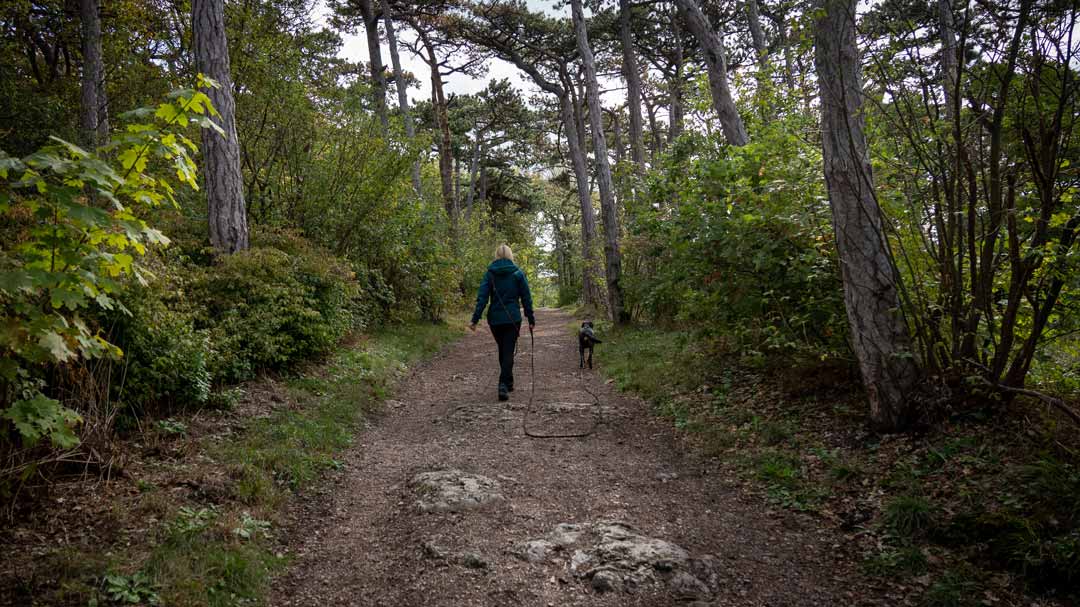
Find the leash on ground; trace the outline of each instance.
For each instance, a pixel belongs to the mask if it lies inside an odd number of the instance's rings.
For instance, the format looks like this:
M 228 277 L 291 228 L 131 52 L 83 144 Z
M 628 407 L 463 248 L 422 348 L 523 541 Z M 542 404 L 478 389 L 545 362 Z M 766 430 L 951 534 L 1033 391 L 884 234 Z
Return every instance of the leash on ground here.
M 530 431 L 528 425 L 528 421 L 533 409 L 535 393 L 535 338 L 530 326 L 530 398 L 524 415 L 522 419 L 522 430 L 524 435 L 531 438 L 544 439 L 577 438 L 591 436 L 603 421 L 603 408 L 598 396 L 585 385 L 583 372 L 579 371 L 578 376 L 582 390 L 586 392 L 593 398 L 596 412 L 592 426 L 584 432 L 543 434 Z
M 579 370 L 578 377 L 582 390 L 590 395 L 593 399 L 596 413 L 593 424 L 587 431 L 571 433 L 557 433 L 545 434 L 529 431 L 528 422 L 534 408 L 535 390 L 535 337 L 531 323 L 529 328 L 530 336 L 530 397 L 525 413 L 522 418 L 522 432 L 526 437 L 538 439 L 555 439 L 588 437 L 594 433 L 603 421 L 603 408 L 599 397 L 585 385 L 583 371 Z M 493 298 L 498 300 L 508 318 L 512 318 L 508 308 L 495 287 L 494 274 L 489 272 L 490 277 L 489 282 Z

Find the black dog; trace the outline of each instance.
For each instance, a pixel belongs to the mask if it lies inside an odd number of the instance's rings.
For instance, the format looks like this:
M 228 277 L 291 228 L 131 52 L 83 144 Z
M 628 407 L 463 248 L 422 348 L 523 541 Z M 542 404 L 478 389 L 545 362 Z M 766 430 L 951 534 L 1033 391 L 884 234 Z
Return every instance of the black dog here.
M 579 368 L 584 368 L 585 364 L 585 351 L 588 350 L 588 365 L 591 370 L 592 368 L 593 348 L 594 344 L 603 343 L 594 335 L 593 324 L 591 321 L 584 321 L 581 326 L 578 336 L 579 346 Z

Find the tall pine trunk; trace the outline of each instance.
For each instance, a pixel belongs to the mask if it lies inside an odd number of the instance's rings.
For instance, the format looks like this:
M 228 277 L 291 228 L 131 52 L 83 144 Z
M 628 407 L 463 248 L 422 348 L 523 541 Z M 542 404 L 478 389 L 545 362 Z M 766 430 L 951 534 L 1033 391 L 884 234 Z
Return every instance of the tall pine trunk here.
M 761 24 L 757 0 L 746 0 L 745 7 L 752 43 L 755 53 L 755 60 L 760 67 L 764 64 L 767 51 L 767 47 L 764 32 Z
M 632 159 L 640 171 L 644 172 L 645 166 L 645 152 L 641 106 L 642 91 L 640 73 L 633 45 L 631 22 L 632 17 L 630 0 L 619 0 L 620 16 L 619 14 L 620 41 L 623 60 L 622 65 L 624 77 L 627 83 L 627 105 L 629 116 L 629 133 Z
M 674 45 L 672 61 L 674 65 L 674 72 L 669 83 L 669 143 L 674 143 L 679 137 L 683 130 L 684 115 L 683 102 L 684 56 L 682 33 L 677 8 L 672 8 L 670 18 L 673 36 Z
M 382 62 L 380 38 L 378 27 L 378 15 L 371 0 L 358 0 L 364 24 L 369 54 L 373 85 L 372 95 L 375 112 L 383 128 L 385 138 L 389 140 L 389 123 L 386 99 L 386 84 L 384 75 L 385 67 Z
M 391 10 L 387 0 L 383 0 L 384 24 L 386 31 L 397 93 L 399 107 L 406 136 L 411 144 L 416 137 L 409 106 L 407 85 L 401 65 Z M 422 195 L 422 188 L 420 168 L 420 160 L 418 159 L 413 163 L 411 172 L 414 189 L 418 196 Z
M 727 76 L 727 65 L 721 41 L 695 0 L 677 0 L 679 8 L 687 27 L 696 39 L 704 57 L 707 69 L 714 108 L 718 115 L 722 131 L 730 144 L 740 146 L 745 145 L 749 140 L 746 129 L 732 97 Z
M 591 191 L 589 183 L 587 162 L 572 101 L 568 96 L 562 95 L 560 99 L 560 110 L 567 141 L 568 152 L 573 170 L 581 213 L 583 270 L 582 275 L 582 303 L 587 306 L 599 304 L 596 296 L 597 290 L 595 286 L 596 274 L 596 265 L 594 255 L 594 243 L 597 233 L 595 214 L 592 204 Z
M 80 109 L 83 142 L 90 150 L 107 142 L 109 129 L 107 96 L 105 90 L 99 0 L 80 0 L 79 5 L 81 24 L 81 43 L 83 58 L 83 67 L 81 83 Z
M 601 201 L 602 219 L 605 231 L 604 245 L 606 268 L 606 282 L 608 294 L 609 314 L 616 323 L 624 323 L 629 320 L 624 304 L 621 282 L 621 256 L 618 243 L 619 229 L 609 158 L 602 118 L 602 113 L 594 58 L 589 44 L 581 0 L 571 0 L 572 15 L 579 53 L 581 58 L 586 88 L 586 96 L 589 109 L 589 125 L 592 137 L 597 182 Z
M 871 423 L 880 431 L 900 431 L 909 420 L 911 408 L 909 398 L 919 378 L 919 370 L 913 357 L 911 341 L 900 308 L 897 277 L 883 228 L 883 219 L 873 191 L 873 182 L 862 113 L 862 91 L 859 54 L 856 47 L 855 14 L 857 0 L 823 0 L 824 11 L 816 23 L 815 59 L 821 99 L 824 172 L 831 205 L 838 252 L 840 257 L 846 309 L 850 326 L 852 344 L 869 397 Z
M 455 203 L 453 188 L 452 144 L 448 113 L 441 72 L 433 44 L 427 34 L 421 28 L 415 28 L 425 49 L 427 62 L 431 71 L 432 93 L 432 104 L 440 134 L 437 144 L 439 159 L 439 164 L 442 196 L 445 209 L 452 222 L 456 222 L 457 217 L 454 211 Z
M 212 246 L 220 253 L 231 253 L 249 248 L 249 238 L 240 162 L 240 151 L 235 120 L 235 107 L 224 16 L 224 0 L 192 0 L 192 37 L 197 69 L 206 76 L 215 80 L 220 86 L 207 92 L 219 114 L 218 121 L 224 133 L 224 137 L 209 129 L 202 129 L 203 167 L 208 204 L 209 235 Z

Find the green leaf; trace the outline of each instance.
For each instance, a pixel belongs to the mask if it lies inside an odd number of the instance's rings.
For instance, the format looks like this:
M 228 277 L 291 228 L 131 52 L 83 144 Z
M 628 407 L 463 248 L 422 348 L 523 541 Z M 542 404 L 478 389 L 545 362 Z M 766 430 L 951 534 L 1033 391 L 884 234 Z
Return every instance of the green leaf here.
M 161 103 L 158 107 L 155 116 L 160 119 L 168 123 L 172 122 L 180 112 L 172 103 Z
M 64 337 L 54 331 L 48 331 L 39 338 L 38 343 L 41 347 L 47 351 L 59 362 L 65 362 L 75 357 L 75 353 L 70 349 Z

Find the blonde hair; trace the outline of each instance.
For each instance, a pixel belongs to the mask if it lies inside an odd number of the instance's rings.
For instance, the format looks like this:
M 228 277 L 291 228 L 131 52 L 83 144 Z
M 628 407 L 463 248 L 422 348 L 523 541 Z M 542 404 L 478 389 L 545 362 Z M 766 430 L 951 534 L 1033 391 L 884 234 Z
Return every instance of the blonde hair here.
M 496 259 L 506 259 L 512 261 L 514 261 L 513 253 L 510 247 L 506 244 L 500 244 L 495 251 L 495 255 Z

